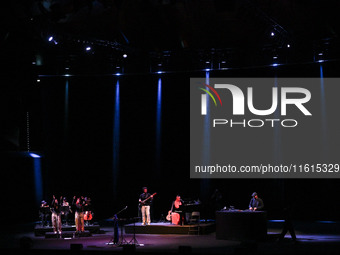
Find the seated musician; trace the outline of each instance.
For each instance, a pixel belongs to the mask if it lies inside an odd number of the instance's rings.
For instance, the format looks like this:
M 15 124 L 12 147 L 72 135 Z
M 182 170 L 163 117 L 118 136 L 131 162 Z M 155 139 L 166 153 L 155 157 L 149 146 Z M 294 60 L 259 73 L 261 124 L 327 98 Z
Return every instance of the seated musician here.
M 69 218 L 69 214 L 72 213 L 72 209 L 71 211 L 70 206 L 69 202 L 68 202 L 66 197 L 61 197 L 62 203 L 62 208 L 61 206 L 62 213 L 61 211 L 62 215 L 62 220 L 66 221 L 65 222 L 65 225 L 68 225 Z
M 177 225 L 184 224 L 184 215 L 180 208 L 181 204 L 182 206 L 184 202 L 183 201 L 179 195 L 177 195 L 175 201 L 173 201 L 171 211 L 171 217 L 172 223 Z

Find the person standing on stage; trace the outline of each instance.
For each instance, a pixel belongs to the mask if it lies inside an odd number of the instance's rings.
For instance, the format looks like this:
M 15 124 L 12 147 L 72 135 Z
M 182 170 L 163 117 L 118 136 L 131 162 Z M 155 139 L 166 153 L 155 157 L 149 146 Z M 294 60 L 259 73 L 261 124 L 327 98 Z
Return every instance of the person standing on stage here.
M 73 205 L 75 212 L 75 218 L 76 232 L 84 232 L 84 209 L 85 201 L 82 199 L 78 197 L 78 199 L 75 195 L 73 198 L 72 206 Z
M 53 194 L 52 204 L 51 202 L 51 204 L 52 220 L 52 225 L 54 233 L 57 234 L 55 233 L 61 234 L 62 229 L 61 214 L 61 206 L 58 200 L 58 198 L 57 200 Z
M 47 223 L 50 211 L 49 205 L 48 205 L 46 201 L 43 200 L 41 203 L 39 213 L 41 219 L 41 223 L 43 227 L 47 226 L 49 224 Z
M 151 224 L 150 213 L 150 206 L 152 202 L 153 197 L 154 196 L 147 192 L 147 187 L 143 187 L 143 193 L 140 195 L 139 202 L 141 204 L 141 208 L 142 218 L 143 222 L 142 225 L 149 225 Z
M 254 211 L 258 211 L 263 209 L 264 208 L 264 204 L 261 198 L 259 198 L 257 193 L 255 191 L 252 195 L 252 199 L 250 201 L 249 206 L 249 210 Z

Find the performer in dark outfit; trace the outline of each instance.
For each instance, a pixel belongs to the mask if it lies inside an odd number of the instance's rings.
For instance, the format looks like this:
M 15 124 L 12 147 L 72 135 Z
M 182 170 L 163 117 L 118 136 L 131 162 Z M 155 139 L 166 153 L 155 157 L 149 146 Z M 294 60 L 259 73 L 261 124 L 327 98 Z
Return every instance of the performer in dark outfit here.
M 177 225 L 184 224 L 184 215 L 182 211 L 180 209 L 180 205 L 181 207 L 184 203 L 184 202 L 178 194 L 175 201 L 173 201 L 171 211 L 171 215 L 172 223 Z
M 75 214 L 75 218 L 76 232 L 84 232 L 84 209 L 85 201 L 81 198 L 77 198 L 74 195 L 72 205 L 74 208 Z
M 261 198 L 259 198 L 257 193 L 255 191 L 252 195 L 252 199 L 250 201 L 249 206 L 249 210 L 254 211 L 258 211 L 263 209 L 264 208 L 264 204 Z
M 58 198 L 57 200 L 53 194 L 53 199 L 51 203 L 52 219 L 52 224 L 55 235 L 56 233 L 61 234 L 62 229 L 61 214 L 61 206 L 58 200 Z
M 143 221 L 142 225 L 149 225 L 151 224 L 150 213 L 150 206 L 152 202 L 153 197 L 154 196 L 147 192 L 147 187 L 143 187 L 143 192 L 140 196 L 139 198 L 139 202 L 141 205 L 142 221 Z
M 285 220 L 283 229 L 279 237 L 279 240 L 283 240 L 288 231 L 290 231 L 289 232 L 291 236 L 293 241 L 295 242 L 297 241 L 296 238 L 295 230 L 294 230 L 292 218 L 292 212 L 290 207 L 286 207 L 288 208 L 284 208 L 284 218 Z
M 39 215 L 41 220 L 41 223 L 43 227 L 48 225 L 48 222 L 47 221 L 50 213 L 50 209 L 49 206 L 46 201 L 43 200 L 41 203 L 39 211 Z

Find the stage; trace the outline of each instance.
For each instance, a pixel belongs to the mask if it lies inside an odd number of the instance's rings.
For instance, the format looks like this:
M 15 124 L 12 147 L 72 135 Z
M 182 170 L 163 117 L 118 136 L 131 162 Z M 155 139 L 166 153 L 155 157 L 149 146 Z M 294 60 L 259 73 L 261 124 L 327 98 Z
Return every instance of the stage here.
M 34 232 L 34 225 L 17 226 L 18 230 L 13 228 L 8 230 L 7 234 L 2 236 L 1 241 L 1 246 L 2 250 L 16 253 L 25 250 L 24 254 L 31 254 L 62 253 L 73 254 L 73 251 L 80 252 L 84 254 L 96 254 L 105 253 L 116 254 L 128 251 L 134 251 L 145 254 L 171 254 L 191 252 L 193 254 L 246 254 L 250 253 L 265 254 L 337 254 L 340 249 L 340 234 L 338 230 L 340 226 L 340 222 L 297 222 L 295 226 L 298 242 L 293 242 L 288 234 L 283 241 L 278 241 L 277 238 L 282 228 L 282 222 L 278 221 L 268 221 L 268 234 L 266 240 L 256 241 L 243 241 L 217 240 L 215 232 L 207 234 L 196 235 L 182 234 L 135 234 L 135 240 L 133 234 L 123 233 L 123 237 L 125 241 L 123 246 L 118 246 L 110 244 L 113 236 L 111 221 L 100 227 L 100 233 L 94 233 L 89 237 L 45 238 L 42 236 L 36 236 Z
M 197 235 L 204 234 L 209 234 L 215 231 L 215 222 L 203 222 L 199 224 L 185 225 L 175 225 L 167 222 L 165 223 L 151 223 L 151 225 L 146 225 L 144 226 L 140 223 L 133 224 L 129 224 L 125 225 L 125 232 L 128 234 L 134 234 L 134 230 L 136 234 L 169 234 L 184 235 L 193 234 Z

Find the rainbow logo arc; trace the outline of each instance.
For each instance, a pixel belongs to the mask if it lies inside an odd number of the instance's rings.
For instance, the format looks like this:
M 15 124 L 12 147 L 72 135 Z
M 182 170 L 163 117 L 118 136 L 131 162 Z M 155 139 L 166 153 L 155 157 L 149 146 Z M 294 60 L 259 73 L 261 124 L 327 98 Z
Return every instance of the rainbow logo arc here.
M 201 90 L 205 92 L 211 97 L 214 102 L 215 106 L 217 106 L 217 104 L 216 100 L 214 96 L 209 90 L 210 90 L 215 94 L 219 101 L 221 106 L 222 106 L 222 102 L 220 97 L 216 90 L 214 88 L 207 84 L 204 84 L 206 88 L 210 89 L 208 90 L 204 88 L 198 88 Z

